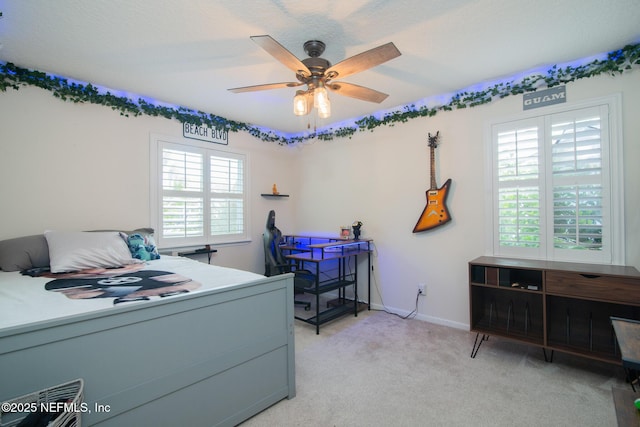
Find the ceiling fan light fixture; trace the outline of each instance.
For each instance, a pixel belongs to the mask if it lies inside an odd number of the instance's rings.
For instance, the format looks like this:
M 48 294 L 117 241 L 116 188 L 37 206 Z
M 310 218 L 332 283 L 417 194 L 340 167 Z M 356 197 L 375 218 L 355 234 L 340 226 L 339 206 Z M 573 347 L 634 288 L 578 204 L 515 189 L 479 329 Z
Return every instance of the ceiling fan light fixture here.
M 277 60 L 295 73 L 298 82 L 273 83 L 233 88 L 228 90 L 237 93 L 295 87 L 306 85 L 307 91 L 300 90 L 295 93 L 293 107 L 295 115 L 301 116 L 309 114 L 312 109 L 316 108 L 319 118 L 329 118 L 331 114 L 331 107 L 326 85 L 330 83 L 329 89 L 340 95 L 371 102 L 380 103 L 386 99 L 388 95 L 375 90 L 349 83 L 332 83 L 333 79 L 346 77 L 375 67 L 401 55 L 400 51 L 390 42 L 345 59 L 334 65 L 322 57 L 326 44 L 317 40 L 311 40 L 304 43 L 304 50 L 310 57 L 300 60 L 294 55 L 269 35 L 265 35 L 249 37 Z
M 318 116 L 323 119 L 329 118 L 331 114 L 331 105 L 330 100 L 326 97 L 326 101 L 317 108 L 318 112 Z
M 328 92 L 324 85 L 324 84 L 321 80 L 313 90 L 314 100 L 314 107 L 318 109 L 327 109 L 326 105 L 328 104 L 329 100 L 328 96 Z
M 293 105 L 293 111 L 296 116 L 301 116 L 309 114 L 310 110 L 310 104 L 309 100 L 308 91 L 298 90 L 294 96 Z

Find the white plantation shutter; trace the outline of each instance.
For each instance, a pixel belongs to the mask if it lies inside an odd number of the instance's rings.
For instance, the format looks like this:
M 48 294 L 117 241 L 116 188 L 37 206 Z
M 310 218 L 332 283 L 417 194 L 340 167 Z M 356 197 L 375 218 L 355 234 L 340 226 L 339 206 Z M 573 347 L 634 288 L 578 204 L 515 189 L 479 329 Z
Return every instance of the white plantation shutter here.
M 538 256 L 544 241 L 543 227 L 544 201 L 540 196 L 541 179 L 544 175 L 544 168 L 540 157 L 541 122 L 537 119 L 531 119 L 494 126 L 493 133 L 494 144 L 495 174 L 494 181 L 496 205 L 494 211 L 496 225 L 497 254 L 506 255 L 516 255 L 522 252 L 530 256 Z
M 603 121 L 607 121 L 607 109 L 595 107 L 555 115 L 551 117 L 551 151 L 554 223 L 553 228 L 553 250 L 559 252 L 570 250 L 578 251 L 599 252 L 608 250 L 606 244 L 609 227 L 609 216 L 607 212 L 610 205 L 610 192 L 604 189 L 609 188 L 608 169 L 605 163 L 608 141 L 607 133 L 603 131 Z
M 246 241 L 248 235 L 246 223 L 247 214 L 246 167 L 246 155 L 209 149 L 205 146 L 181 144 L 159 140 L 151 143 L 158 163 L 157 169 L 151 171 L 159 178 L 151 178 L 160 185 L 156 195 L 152 195 L 158 210 L 157 216 L 152 215 L 155 221 L 157 243 L 161 247 L 173 247 L 242 241 Z
M 536 248 L 540 246 L 540 204 L 539 191 L 538 187 L 517 187 L 513 188 L 501 188 L 498 193 L 499 242 L 500 246 L 521 247 L 525 247 Z
M 496 143 L 495 147 L 497 163 L 497 201 L 498 246 L 504 248 L 540 248 L 541 240 L 540 224 L 541 218 L 539 128 L 536 120 L 496 127 L 495 132 Z
M 611 239 L 623 239 L 623 235 L 612 226 L 612 193 L 622 191 L 611 186 L 610 173 L 622 173 L 619 166 L 612 168 L 609 141 L 609 105 L 594 106 L 492 125 L 493 169 L 493 253 L 497 255 L 591 262 L 613 262 Z
M 554 247 L 562 249 L 579 249 L 602 250 L 603 218 L 604 217 L 602 204 L 603 194 L 601 185 L 587 186 L 571 185 L 573 186 L 554 186 Z
M 169 238 L 204 237 L 204 182 L 203 178 L 204 164 L 204 155 L 200 153 L 194 153 L 165 148 L 162 151 L 162 237 Z
M 242 159 L 217 157 L 211 156 L 211 163 L 210 173 L 211 185 L 211 235 L 240 234 L 244 233 L 244 163 Z

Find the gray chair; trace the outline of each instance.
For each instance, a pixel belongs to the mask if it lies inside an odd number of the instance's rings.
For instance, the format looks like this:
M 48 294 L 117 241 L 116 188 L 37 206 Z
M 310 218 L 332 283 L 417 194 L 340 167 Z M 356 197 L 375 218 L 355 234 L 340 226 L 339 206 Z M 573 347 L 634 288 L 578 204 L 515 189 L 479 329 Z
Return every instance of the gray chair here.
M 282 233 L 275 225 L 275 211 L 271 210 L 268 216 L 263 237 L 265 260 L 265 276 L 270 276 L 287 273 L 294 273 L 294 290 L 296 294 L 304 293 L 304 290 L 315 287 L 315 275 L 307 270 L 296 268 L 295 264 L 289 263 L 282 254 L 282 250 L 280 246 L 282 242 Z M 310 302 L 304 301 L 293 301 L 298 305 L 303 305 L 306 310 L 310 310 Z

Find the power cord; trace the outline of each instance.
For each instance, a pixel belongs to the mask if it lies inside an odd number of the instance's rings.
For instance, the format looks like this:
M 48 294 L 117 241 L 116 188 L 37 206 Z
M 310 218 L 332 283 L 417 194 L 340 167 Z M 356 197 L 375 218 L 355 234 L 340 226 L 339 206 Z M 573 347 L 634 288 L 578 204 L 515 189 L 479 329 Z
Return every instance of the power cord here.
M 371 265 L 371 275 L 374 283 L 374 287 L 380 299 L 383 309 L 379 309 L 371 308 L 372 311 L 383 311 L 389 314 L 394 315 L 404 320 L 411 319 L 415 318 L 418 313 L 418 306 L 419 298 L 422 293 L 419 289 L 417 292 L 415 302 L 415 307 L 413 311 L 404 316 L 394 312 L 388 309 L 384 303 L 376 278 L 375 273 L 374 267 L 375 266 Z M 348 260 L 346 267 L 348 270 L 347 274 L 350 275 L 352 274 L 352 270 L 351 259 Z M 373 252 L 375 257 L 377 257 L 377 247 L 373 244 Z M 359 301 L 360 303 L 365 301 Z
M 421 294 L 420 290 L 417 291 L 415 302 L 415 306 L 414 310 L 409 313 L 405 316 L 399 314 L 389 310 L 384 303 L 381 292 L 380 292 L 377 281 L 375 275 L 375 271 L 373 265 L 371 266 L 372 272 L 372 276 L 375 290 L 376 290 L 381 302 L 383 309 L 376 309 L 372 308 L 371 311 L 383 311 L 389 314 L 394 315 L 404 320 L 411 319 L 415 318 L 418 313 L 418 304 L 419 298 Z

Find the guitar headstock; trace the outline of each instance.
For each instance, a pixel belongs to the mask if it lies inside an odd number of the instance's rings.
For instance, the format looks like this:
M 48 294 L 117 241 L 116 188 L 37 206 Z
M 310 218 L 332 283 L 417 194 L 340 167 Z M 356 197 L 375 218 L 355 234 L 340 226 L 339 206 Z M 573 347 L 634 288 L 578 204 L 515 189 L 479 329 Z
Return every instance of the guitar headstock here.
M 439 131 L 437 131 L 437 132 L 433 137 L 430 132 L 428 135 L 428 139 L 429 143 L 428 142 L 429 147 L 436 148 L 438 144 L 439 135 Z

